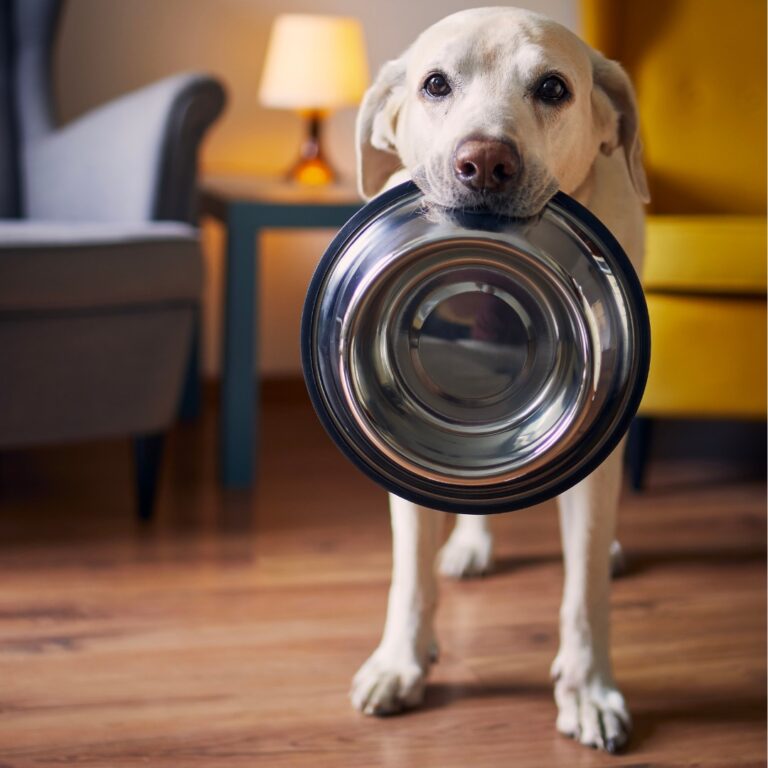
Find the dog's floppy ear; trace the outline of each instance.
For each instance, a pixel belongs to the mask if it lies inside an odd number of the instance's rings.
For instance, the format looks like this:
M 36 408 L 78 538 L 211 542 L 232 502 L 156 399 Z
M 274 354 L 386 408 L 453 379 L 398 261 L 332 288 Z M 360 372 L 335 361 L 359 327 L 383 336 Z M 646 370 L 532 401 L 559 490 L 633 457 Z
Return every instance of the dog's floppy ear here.
M 642 156 L 642 145 L 639 134 L 639 124 L 638 113 L 634 90 L 627 74 L 617 62 L 608 59 L 596 52 L 592 52 L 593 76 L 594 87 L 592 96 L 594 114 L 601 142 L 600 150 L 609 156 L 619 145 L 623 147 L 631 181 L 639 197 L 645 202 L 649 202 L 650 198 Z
M 370 198 L 380 191 L 390 176 L 402 166 L 395 144 L 395 134 L 398 115 L 404 99 L 405 61 L 403 57 L 385 63 L 375 81 L 365 94 L 358 113 L 356 127 L 357 177 L 359 190 L 365 198 Z

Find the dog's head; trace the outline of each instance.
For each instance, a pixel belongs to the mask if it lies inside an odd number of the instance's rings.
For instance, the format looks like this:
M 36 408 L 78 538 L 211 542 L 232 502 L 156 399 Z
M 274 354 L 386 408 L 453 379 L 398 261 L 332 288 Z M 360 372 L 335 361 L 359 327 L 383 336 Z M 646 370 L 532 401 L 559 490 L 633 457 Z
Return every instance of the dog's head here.
M 459 12 L 428 28 L 401 57 L 386 64 L 364 97 L 357 121 L 358 178 L 361 191 L 367 198 L 379 192 L 393 173 L 404 167 L 432 204 L 448 208 L 483 208 L 508 216 L 529 216 L 538 212 L 558 188 L 571 193 L 585 181 L 597 156 L 622 147 L 632 183 L 641 199 L 649 196 L 642 166 L 635 98 L 630 81 L 619 65 L 596 53 L 563 26 L 536 14 L 512 8 L 487 8 Z

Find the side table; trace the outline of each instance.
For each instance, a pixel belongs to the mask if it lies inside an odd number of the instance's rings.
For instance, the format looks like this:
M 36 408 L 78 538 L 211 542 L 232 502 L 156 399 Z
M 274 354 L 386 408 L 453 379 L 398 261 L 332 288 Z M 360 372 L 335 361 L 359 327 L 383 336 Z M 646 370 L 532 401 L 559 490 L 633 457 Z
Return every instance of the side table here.
M 228 488 L 249 488 L 253 483 L 256 465 L 256 443 L 259 427 L 259 379 L 254 362 L 257 358 L 257 334 L 259 234 L 267 228 L 338 228 L 361 207 L 362 201 L 352 186 L 302 187 L 282 180 L 245 176 L 205 177 L 200 188 L 200 213 L 221 221 L 227 229 L 226 262 L 220 403 L 220 439 L 219 454 L 221 483 Z

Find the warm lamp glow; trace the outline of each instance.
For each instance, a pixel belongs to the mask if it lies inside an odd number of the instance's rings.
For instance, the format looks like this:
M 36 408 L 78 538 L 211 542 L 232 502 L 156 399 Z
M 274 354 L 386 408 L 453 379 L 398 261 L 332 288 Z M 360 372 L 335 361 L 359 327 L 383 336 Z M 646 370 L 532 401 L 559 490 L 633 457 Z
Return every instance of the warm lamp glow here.
M 368 83 L 368 71 L 361 24 L 354 18 L 301 14 L 284 14 L 276 18 L 270 36 L 260 90 L 260 101 L 268 107 L 323 111 L 356 104 L 360 101 Z
M 324 158 L 320 144 L 322 120 L 330 110 L 359 103 L 368 83 L 368 70 L 361 24 L 354 18 L 303 14 L 285 14 L 277 17 L 272 28 L 259 93 L 260 102 L 268 107 L 292 109 L 300 112 L 308 120 L 308 136 L 302 148 L 299 161 L 289 174 L 291 179 L 307 184 L 324 184 L 334 180 L 335 174 Z

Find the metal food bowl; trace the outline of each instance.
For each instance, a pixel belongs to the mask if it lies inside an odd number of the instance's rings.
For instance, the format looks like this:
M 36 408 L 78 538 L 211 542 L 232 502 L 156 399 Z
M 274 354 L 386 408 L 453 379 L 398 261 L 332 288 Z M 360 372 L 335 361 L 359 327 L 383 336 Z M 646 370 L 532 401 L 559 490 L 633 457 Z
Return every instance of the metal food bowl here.
M 648 372 L 650 336 L 647 311 L 639 281 L 625 253 L 607 229 L 588 210 L 559 192 L 536 219 L 519 221 L 473 212 L 436 213 L 425 208 L 421 192 L 409 181 L 372 200 L 344 226 L 323 256 L 309 288 L 302 324 L 302 353 L 305 379 L 316 411 L 333 440 L 359 468 L 390 491 L 425 506 L 465 513 L 491 513 L 525 507 L 565 491 L 597 466 L 619 442 L 639 404 Z

